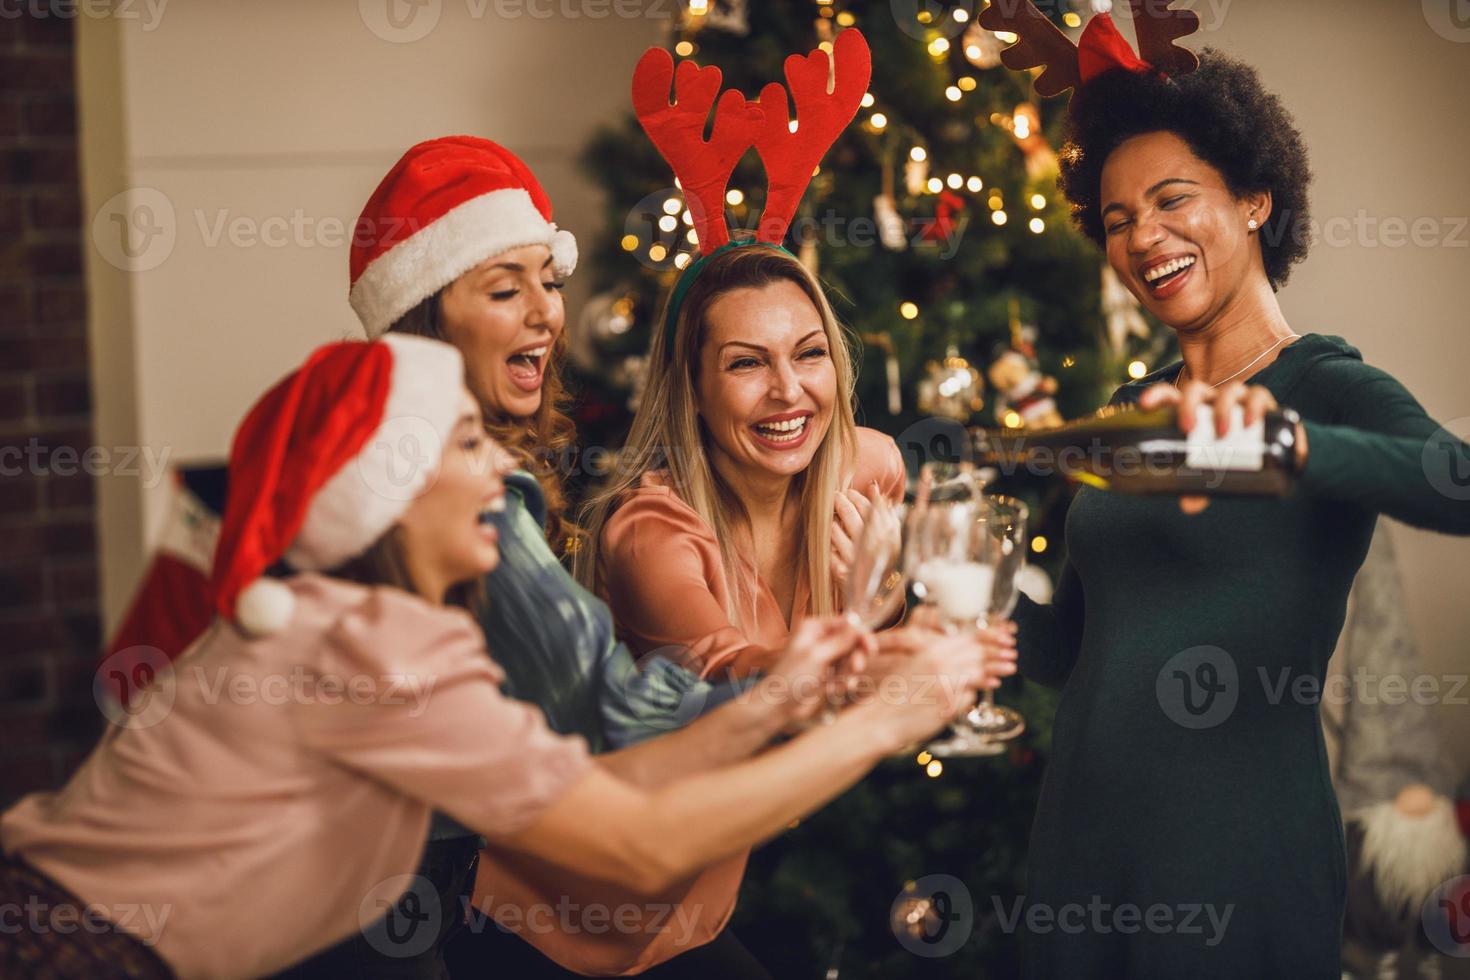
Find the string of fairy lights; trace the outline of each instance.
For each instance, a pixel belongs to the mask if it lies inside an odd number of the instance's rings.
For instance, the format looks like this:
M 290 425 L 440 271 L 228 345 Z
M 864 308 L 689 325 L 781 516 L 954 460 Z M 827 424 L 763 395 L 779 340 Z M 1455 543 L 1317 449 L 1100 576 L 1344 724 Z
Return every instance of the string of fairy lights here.
M 983 199 L 994 227 L 1006 226 L 1013 218 L 1000 187 L 989 186 L 981 175 L 953 170 L 943 175 L 928 176 L 929 149 L 918 128 L 898 121 L 893 107 L 882 104 L 872 90 L 861 98 L 862 129 L 875 136 L 901 131 L 911 137 L 907 158 L 924 175 L 906 180 L 908 190 L 913 197 L 963 191 L 976 196 L 988 191 Z M 952 44 L 947 32 L 964 27 L 963 51 L 968 66 L 944 89 L 947 100 L 958 103 L 979 87 L 975 72 L 999 64 L 987 57 L 1017 39 L 1008 32 L 981 32 L 968 9 L 960 5 L 940 16 L 952 19 L 953 24 L 942 24 L 930 10 L 920 9 L 914 12 L 919 40 L 937 65 L 951 60 Z M 682 271 L 698 254 L 698 238 L 677 180 L 674 191 L 653 210 L 649 236 L 629 229 L 621 239 L 621 247 L 657 267 Z M 691 58 L 698 53 L 697 35 L 715 12 L 713 0 L 686 0 L 680 36 L 672 48 L 677 58 Z M 851 10 L 840 9 L 837 0 L 815 0 L 818 47 L 831 54 L 834 29 L 856 26 L 858 18 Z M 992 113 L 987 121 L 1008 131 L 1019 142 L 1034 136 L 1034 123 L 1025 103 L 1012 114 Z M 1022 204 L 1031 212 L 1023 220 L 1032 234 L 1044 234 L 1048 224 L 1043 214 L 1051 203 L 1045 194 L 1033 191 Z M 730 188 L 725 201 L 736 227 L 750 221 L 752 202 L 740 188 Z M 904 320 L 916 320 L 922 311 L 914 300 L 902 300 L 898 312 Z M 1080 26 L 1081 18 L 1070 11 L 1063 18 L 1067 26 Z M 1091 0 L 1095 10 L 1110 6 L 1107 0 Z M 799 121 L 789 123 L 794 132 Z

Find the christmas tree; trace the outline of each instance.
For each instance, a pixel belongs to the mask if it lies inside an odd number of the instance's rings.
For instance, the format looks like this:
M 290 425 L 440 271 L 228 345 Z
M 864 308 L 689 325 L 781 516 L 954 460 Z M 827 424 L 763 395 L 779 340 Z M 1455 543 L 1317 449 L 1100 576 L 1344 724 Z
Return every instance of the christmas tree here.
M 857 118 L 825 156 L 785 244 L 826 282 L 837 314 L 859 339 L 859 422 L 895 436 L 911 468 L 963 446 L 962 424 L 1021 426 L 1085 414 L 1104 402 L 1119 383 L 1148 371 L 1170 353 L 1168 331 L 1154 331 L 1093 246 L 1072 229 L 1056 184 L 1056 153 L 1064 104 L 1036 102 L 1028 74 L 1002 68 L 998 53 L 1013 39 L 978 27 L 978 5 L 855 0 L 686 0 L 667 42 L 674 56 L 721 67 L 725 85 L 751 97 L 782 74 L 785 56 L 829 44 L 845 27 L 861 27 L 873 51 L 873 79 Z M 1013 975 L 1017 942 L 1000 924 L 1023 889 L 1024 850 L 1049 739 L 1052 693 L 1016 680 L 1000 696 L 1028 717 L 1028 731 L 1006 755 L 984 759 L 895 759 L 821 813 L 754 855 L 733 928 L 778 975 L 861 977 Z M 591 241 L 598 291 L 573 328 L 572 363 L 581 444 L 617 447 L 635 406 L 650 328 L 672 283 L 698 252 L 683 194 L 630 112 L 598 135 L 585 151 L 584 169 L 607 190 L 605 233 Z M 1031 509 L 1031 563 L 1056 574 L 1070 489 L 1057 479 L 1019 473 L 999 478 L 994 489 L 1026 499 Z M 755 230 L 764 198 L 765 176 L 753 151 L 737 165 L 726 199 L 730 227 Z M 1086 14 L 1052 3 L 1059 26 L 1077 28 Z M 590 458 L 583 475 L 596 479 Z

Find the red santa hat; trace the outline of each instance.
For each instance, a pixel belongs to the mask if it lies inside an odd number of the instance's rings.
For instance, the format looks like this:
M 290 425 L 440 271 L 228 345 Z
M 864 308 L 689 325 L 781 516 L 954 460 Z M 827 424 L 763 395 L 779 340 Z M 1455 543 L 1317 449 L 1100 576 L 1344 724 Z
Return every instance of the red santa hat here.
M 403 314 L 484 260 L 514 248 L 536 244 L 549 246 L 557 275 L 570 275 L 577 263 L 576 239 L 553 223 L 550 200 L 529 168 L 511 152 L 489 140 L 468 136 L 451 136 L 423 142 L 409 149 L 386 175 L 366 203 L 356 225 L 350 253 L 350 302 L 371 338 L 380 335 Z
M 388 530 L 430 482 L 460 411 L 463 394 L 463 360 L 453 346 L 421 337 L 391 335 L 374 342 L 337 342 L 317 349 L 302 367 L 275 385 L 252 408 L 236 432 L 229 463 L 229 495 L 213 560 L 211 586 L 216 612 L 257 636 L 283 629 L 292 615 L 293 594 L 283 583 L 261 576 L 281 558 L 300 571 L 328 569 L 362 553 Z

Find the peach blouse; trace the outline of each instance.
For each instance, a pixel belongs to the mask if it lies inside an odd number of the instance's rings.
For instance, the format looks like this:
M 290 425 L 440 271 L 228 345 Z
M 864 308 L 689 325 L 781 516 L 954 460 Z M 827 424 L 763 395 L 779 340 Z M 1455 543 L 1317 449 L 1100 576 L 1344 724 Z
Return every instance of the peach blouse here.
M 247 978 L 277 971 L 357 931 L 399 898 L 419 864 L 433 808 L 482 833 L 511 832 L 526 826 L 595 766 L 582 739 L 552 734 L 538 708 L 500 695 L 501 669 L 487 656 L 480 626 L 463 610 L 436 607 L 402 590 L 361 586 L 306 573 L 287 580 L 298 603 L 288 630 L 256 640 L 219 621 L 136 701 L 123 725 L 113 726 L 62 791 L 29 795 L 0 817 L 0 845 L 7 856 L 19 856 L 154 948 L 179 976 Z
M 661 654 L 707 677 L 725 668 L 739 669 L 759 652 L 783 647 L 793 625 L 809 612 L 811 595 L 804 575 L 799 576 L 789 624 L 749 555 L 740 554 L 740 565 L 756 598 L 754 618 L 743 630 L 733 625 L 725 608 L 731 593 L 714 530 L 668 486 L 665 471 L 647 472 L 605 523 L 600 541 L 599 584 L 613 612 L 618 634 L 637 655 Z M 903 459 L 893 438 L 874 430 L 859 427 L 852 488 L 865 491 L 875 482 L 888 499 L 902 499 L 906 477 Z

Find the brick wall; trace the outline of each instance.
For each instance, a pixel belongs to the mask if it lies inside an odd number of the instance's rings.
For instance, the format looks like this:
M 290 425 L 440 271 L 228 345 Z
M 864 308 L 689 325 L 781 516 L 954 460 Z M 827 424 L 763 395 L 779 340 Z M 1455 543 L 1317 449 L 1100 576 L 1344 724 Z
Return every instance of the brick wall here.
M 100 717 L 90 692 L 99 643 L 99 606 L 92 477 L 84 474 L 78 458 L 54 453 L 66 446 L 80 455 L 91 442 L 90 392 L 77 143 L 73 19 L 13 15 L 0 18 L 0 272 L 0 564 L 0 806 L 29 790 L 59 785 L 100 732 Z

